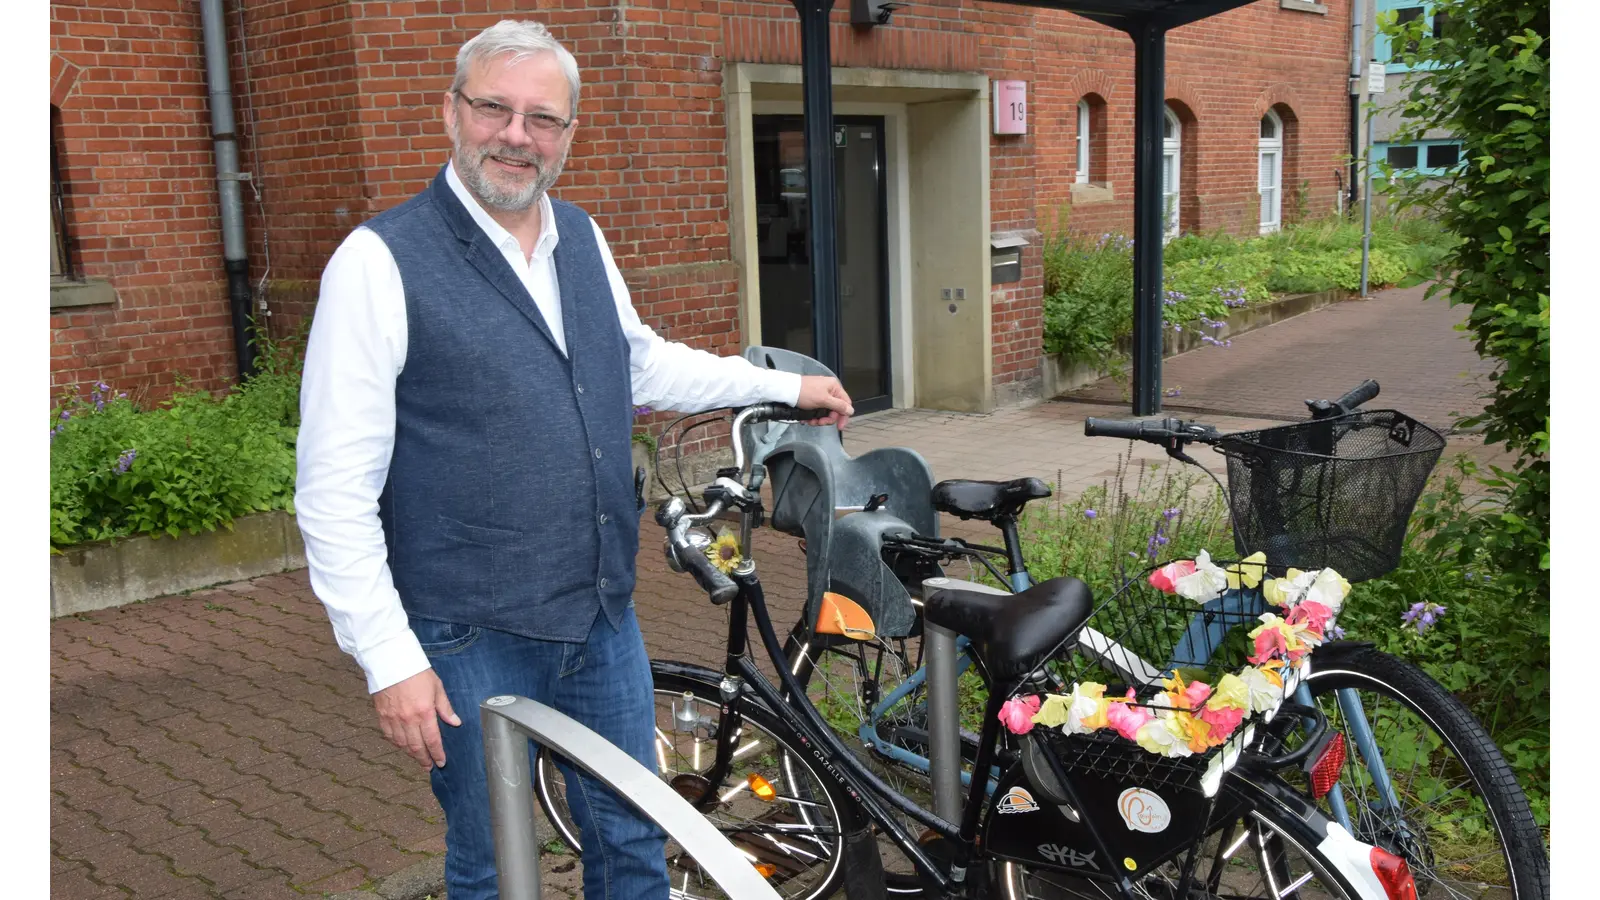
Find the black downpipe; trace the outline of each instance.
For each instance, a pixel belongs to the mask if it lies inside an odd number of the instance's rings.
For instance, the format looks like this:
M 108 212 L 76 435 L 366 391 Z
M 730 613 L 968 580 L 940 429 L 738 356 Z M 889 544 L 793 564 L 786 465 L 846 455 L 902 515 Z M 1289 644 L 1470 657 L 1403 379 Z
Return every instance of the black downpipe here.
M 219 205 L 230 310 L 240 381 L 256 372 L 256 356 L 251 334 L 251 288 L 249 282 L 249 263 L 240 184 L 250 176 L 240 172 L 228 63 L 228 51 L 222 0 L 201 0 L 201 8 L 207 83 L 216 166 Z

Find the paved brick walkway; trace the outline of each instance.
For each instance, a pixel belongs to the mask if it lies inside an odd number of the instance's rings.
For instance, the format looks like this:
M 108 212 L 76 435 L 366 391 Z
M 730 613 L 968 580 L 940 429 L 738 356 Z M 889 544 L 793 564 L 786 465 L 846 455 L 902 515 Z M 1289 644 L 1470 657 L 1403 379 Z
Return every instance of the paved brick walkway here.
M 1369 299 L 1342 302 L 1234 338 L 1229 349 L 1206 347 L 1166 360 L 1162 386 L 1182 393 L 1163 402 L 1171 410 L 1206 410 L 1288 419 L 1305 418 L 1304 399 L 1334 398 L 1366 378 L 1377 379 L 1383 391 L 1374 408 L 1397 408 L 1439 429 L 1452 426 L 1456 415 L 1479 412 L 1491 366 L 1476 355 L 1470 336 L 1452 329 L 1468 315 L 1464 308 L 1450 306 L 1442 296 L 1423 301 L 1424 286 L 1378 292 Z M 1108 380 L 1073 395 L 1082 400 L 1121 401 L 1126 389 Z
M 419 898 L 440 884 L 443 822 L 422 770 L 380 737 L 359 671 L 337 648 L 303 570 L 54 621 L 51 630 L 51 896 L 65 900 L 105 897 L 174 898 L 285 898 L 354 892 L 351 897 Z M 1452 379 L 1463 367 L 1447 317 L 1428 318 L 1400 298 L 1386 297 L 1370 306 L 1339 306 L 1235 340 L 1232 350 L 1195 353 L 1169 362 L 1170 382 L 1185 384 L 1184 398 L 1243 398 L 1219 406 L 1261 415 L 1298 415 L 1298 400 L 1373 374 L 1400 408 L 1446 410 L 1463 391 Z M 1056 402 L 980 416 L 901 410 L 861 419 L 848 432 L 847 447 L 855 455 L 877 446 L 906 445 L 923 451 L 938 477 L 1057 477 L 1067 496 L 1108 479 L 1126 443 L 1083 438 L 1083 417 L 1119 413 L 1104 405 Z M 659 528 L 645 522 L 637 608 L 652 655 L 716 663 L 725 614 L 707 604 L 687 576 L 670 574 L 662 561 Z M 793 540 L 758 532 L 756 550 L 779 622 L 795 617 L 805 578 Z M 547 891 L 577 894 L 578 874 L 570 858 L 547 857 Z M 1258 420 L 1206 416 L 1221 427 L 1245 427 Z M 1140 445 L 1137 457 L 1159 459 L 1159 450 Z M 970 523 L 952 531 L 981 535 Z

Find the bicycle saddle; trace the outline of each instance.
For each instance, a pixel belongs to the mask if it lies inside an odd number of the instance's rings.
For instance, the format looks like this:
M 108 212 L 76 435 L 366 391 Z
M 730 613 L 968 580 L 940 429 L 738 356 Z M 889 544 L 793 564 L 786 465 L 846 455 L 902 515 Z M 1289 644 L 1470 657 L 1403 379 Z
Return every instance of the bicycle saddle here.
M 1027 477 L 1003 482 L 967 480 L 949 480 L 940 482 L 933 487 L 932 500 L 935 509 L 955 515 L 964 520 L 975 518 L 986 521 L 1016 516 L 1027 502 L 1051 496 L 1051 489 L 1038 478 Z
M 1094 607 L 1090 588 L 1077 578 L 1065 576 L 1045 581 L 1017 594 L 996 594 L 954 589 L 935 590 L 925 599 L 924 620 L 970 638 L 973 651 L 996 682 L 1010 681 L 1032 672 L 1052 650 L 1087 621 Z

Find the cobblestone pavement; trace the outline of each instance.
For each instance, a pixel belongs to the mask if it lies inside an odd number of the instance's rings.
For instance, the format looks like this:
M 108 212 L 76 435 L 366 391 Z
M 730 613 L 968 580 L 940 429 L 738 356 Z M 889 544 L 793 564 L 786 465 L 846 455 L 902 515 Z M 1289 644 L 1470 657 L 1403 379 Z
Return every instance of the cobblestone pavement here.
M 51 896 L 67 900 L 107 897 L 170 898 L 286 898 L 355 892 L 359 897 L 421 898 L 441 883 L 444 824 L 423 771 L 381 737 L 357 666 L 339 651 L 303 570 L 56 620 L 51 625 Z M 1330 308 L 1235 340 L 1233 348 L 1170 360 L 1168 382 L 1185 384 L 1183 401 L 1263 416 L 1297 416 L 1300 398 L 1340 390 L 1364 376 L 1379 377 L 1394 405 L 1435 419 L 1472 395 L 1454 376 L 1473 367 L 1456 349 L 1448 316 L 1418 313 L 1402 296 Z M 847 449 L 856 455 L 878 446 L 911 446 L 923 452 L 939 478 L 1040 476 L 1071 496 L 1110 477 L 1127 443 L 1083 438 L 1084 416 L 1120 414 L 1105 404 L 1050 402 L 981 416 L 904 409 L 860 419 L 847 432 Z M 638 614 L 652 655 L 713 664 L 719 658 L 725 613 L 708 605 L 689 577 L 669 573 L 661 559 L 659 527 L 645 521 L 639 563 Z M 794 619 L 805 582 L 795 540 L 759 531 L 754 547 L 779 622 Z M 570 857 L 546 855 L 547 893 L 577 894 L 578 869 Z M 1246 427 L 1264 420 L 1206 416 L 1220 427 Z M 1430 336 L 1400 334 L 1400 323 L 1428 323 Z M 1141 445 L 1132 452 L 1139 458 L 1160 459 L 1158 449 Z M 972 525 L 948 522 L 951 532 L 981 535 Z M 1295 359 L 1264 379 L 1261 365 Z M 1383 336 L 1405 338 L 1385 350 Z M 1471 450 L 1471 437 L 1453 442 Z

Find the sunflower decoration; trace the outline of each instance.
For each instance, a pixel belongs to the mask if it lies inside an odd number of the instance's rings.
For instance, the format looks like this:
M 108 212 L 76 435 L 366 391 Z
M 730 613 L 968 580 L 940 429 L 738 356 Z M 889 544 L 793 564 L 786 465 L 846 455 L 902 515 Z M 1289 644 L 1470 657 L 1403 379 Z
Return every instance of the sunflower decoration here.
M 742 561 L 742 557 L 736 535 L 725 527 L 718 534 L 715 540 L 708 545 L 705 552 L 708 558 L 716 568 L 725 574 L 731 573 Z

